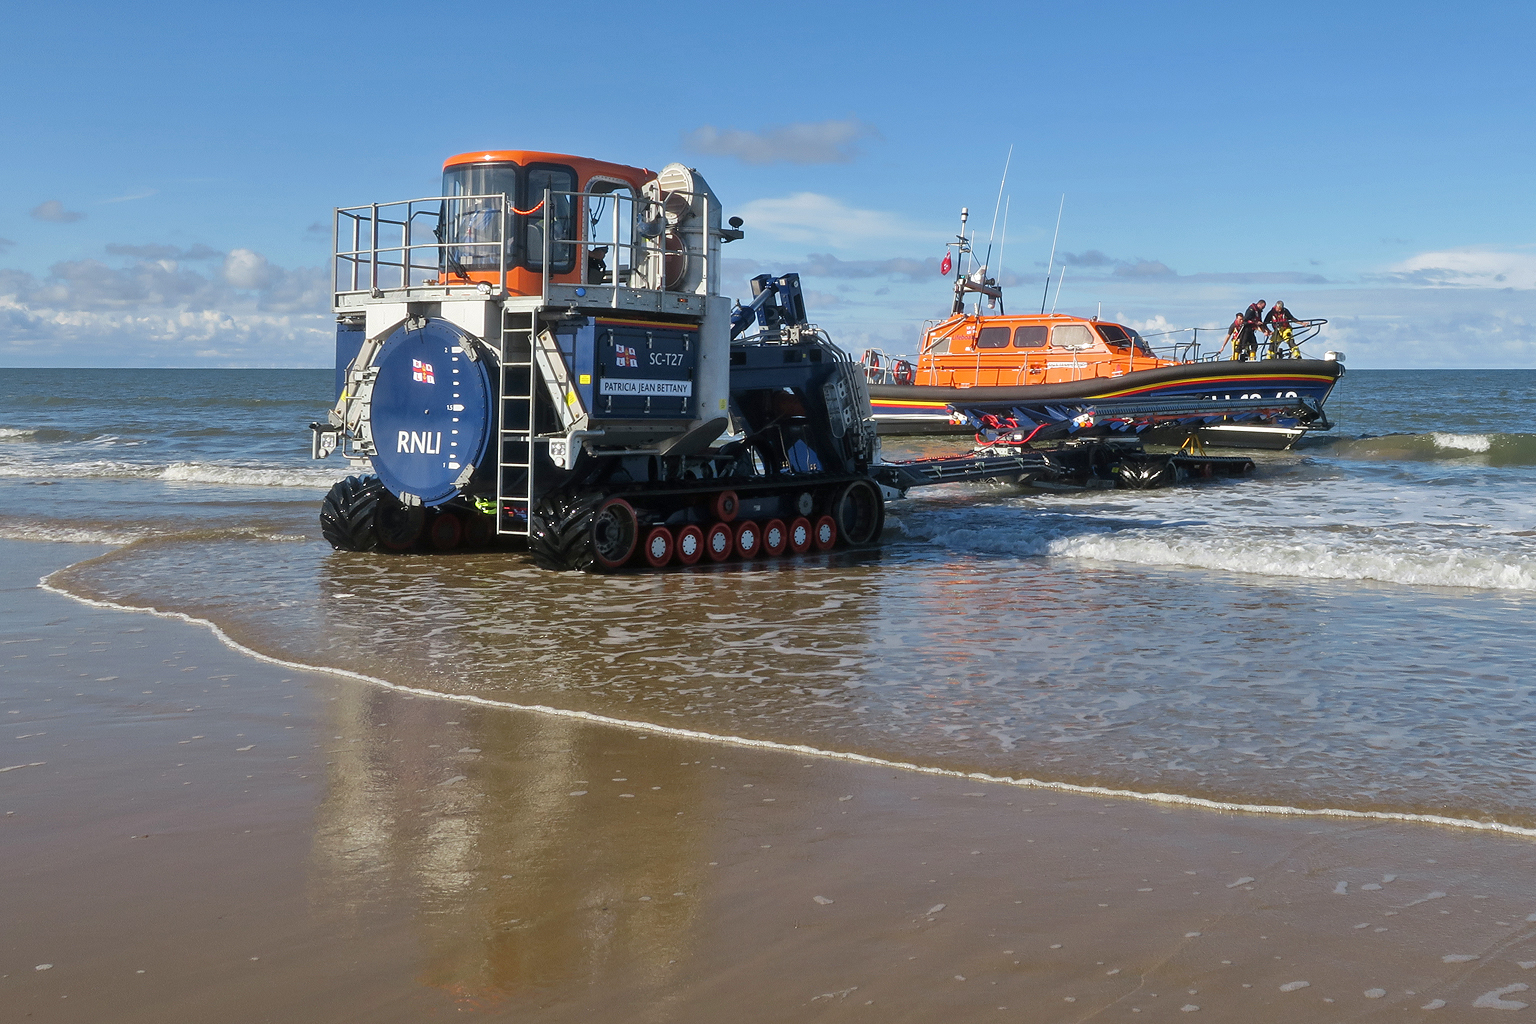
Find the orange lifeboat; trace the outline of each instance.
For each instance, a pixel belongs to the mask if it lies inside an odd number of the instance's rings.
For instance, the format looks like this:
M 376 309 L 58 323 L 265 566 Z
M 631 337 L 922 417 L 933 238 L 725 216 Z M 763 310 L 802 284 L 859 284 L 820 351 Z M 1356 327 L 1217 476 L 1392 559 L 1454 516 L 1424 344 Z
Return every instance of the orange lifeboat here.
M 1342 355 L 1330 351 L 1323 359 L 1303 358 L 1301 347 L 1326 321 L 1291 321 L 1297 332 L 1285 331 L 1286 358 L 1227 360 L 1225 342 L 1215 354 L 1201 358 L 1197 336 L 1160 356 L 1134 328 L 1113 321 L 1054 313 L 1011 314 L 1001 311 L 1002 289 L 981 264 L 968 275 L 957 271 L 952 314 L 925 327 L 917 357 L 893 357 L 868 349 L 863 358 L 874 417 L 882 434 L 976 433 L 981 443 L 1014 434 L 1044 441 L 1069 436 L 1128 436 L 1178 444 L 1193 436 L 1206 445 L 1287 449 L 1308 431 L 1331 428 L 1322 406 L 1344 371 Z M 981 299 L 967 312 L 968 294 L 984 296 L 995 313 L 983 313 Z M 962 232 L 956 243 L 963 260 L 970 256 L 969 240 Z

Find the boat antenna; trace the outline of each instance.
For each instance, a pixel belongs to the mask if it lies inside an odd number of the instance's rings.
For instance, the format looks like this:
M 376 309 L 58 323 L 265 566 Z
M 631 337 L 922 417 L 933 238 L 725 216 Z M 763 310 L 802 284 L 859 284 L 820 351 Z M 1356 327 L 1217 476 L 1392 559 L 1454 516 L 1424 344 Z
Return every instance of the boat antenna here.
M 999 256 L 998 269 L 995 279 L 998 283 L 998 300 L 1000 312 L 1006 315 L 1006 309 L 1001 296 L 1002 288 L 1001 284 L 1003 273 L 1003 256 L 1005 249 L 1007 224 L 1009 209 L 1011 205 L 1011 195 L 1005 202 L 1003 214 L 1003 229 L 999 244 Z
M 1041 314 L 1044 314 L 1046 297 L 1049 293 L 1050 280 L 1054 264 L 1054 254 L 1059 236 L 1059 230 L 1064 208 L 1064 194 L 1062 194 L 1058 212 L 1058 218 L 1055 231 L 1044 289 L 1042 295 Z M 1060 289 L 1058 285 L 1058 299 Z
M 995 205 L 994 217 L 989 235 L 989 254 L 992 240 L 996 233 L 998 214 L 1003 204 L 1003 195 L 1008 171 L 1011 164 L 1011 155 L 1014 148 L 1011 144 L 1005 162 L 1005 166 L 1000 183 L 999 192 Z
M 998 216 L 1003 204 L 1003 193 L 1006 183 L 1006 178 L 1011 162 L 1011 156 L 1014 146 L 1010 145 L 1006 159 L 1004 169 L 1000 183 L 998 196 L 994 208 L 994 216 L 989 233 L 989 241 L 985 259 L 981 265 L 986 267 L 990 262 L 993 241 L 996 235 Z M 982 294 L 978 293 L 976 312 L 980 316 Z
M 966 257 L 971 254 L 971 248 L 966 235 L 966 227 L 968 219 L 968 208 L 962 206 L 961 215 L 961 230 L 956 241 L 948 245 L 958 249 L 957 271 L 954 288 L 954 298 L 951 315 L 963 314 L 966 274 Z
M 1055 298 L 1052 302 L 1051 315 L 1055 315 L 1058 301 L 1059 302 L 1060 293 L 1065 274 L 1065 264 L 1060 274 L 1057 279 L 1057 286 Z M 1045 311 L 1042 303 L 1042 313 Z

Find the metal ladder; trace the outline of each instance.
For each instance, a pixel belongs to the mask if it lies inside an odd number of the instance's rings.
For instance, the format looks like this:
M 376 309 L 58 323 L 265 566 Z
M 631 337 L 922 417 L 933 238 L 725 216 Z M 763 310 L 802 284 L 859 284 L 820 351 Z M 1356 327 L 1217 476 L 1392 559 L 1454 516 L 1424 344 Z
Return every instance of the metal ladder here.
M 500 390 L 498 411 L 497 502 L 496 533 L 528 536 L 534 481 L 534 392 L 536 373 L 533 361 L 533 312 L 502 309 Z

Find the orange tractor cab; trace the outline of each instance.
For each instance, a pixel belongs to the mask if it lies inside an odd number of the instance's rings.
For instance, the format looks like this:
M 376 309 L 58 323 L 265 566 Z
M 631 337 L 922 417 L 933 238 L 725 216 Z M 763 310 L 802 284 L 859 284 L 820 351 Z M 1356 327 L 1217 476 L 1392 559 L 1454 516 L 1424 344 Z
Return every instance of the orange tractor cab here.
M 613 214 L 621 207 L 632 210 L 645 185 L 656 180 L 656 173 L 642 168 L 546 152 L 497 150 L 471 152 L 450 157 L 443 165 L 441 222 L 443 257 L 440 269 L 444 283 L 492 283 L 512 295 L 539 295 L 547 279 L 556 283 L 595 284 L 611 283 L 613 271 L 609 261 L 619 246 L 630 242 L 629 225 Z M 602 227 L 619 236 L 603 244 Z

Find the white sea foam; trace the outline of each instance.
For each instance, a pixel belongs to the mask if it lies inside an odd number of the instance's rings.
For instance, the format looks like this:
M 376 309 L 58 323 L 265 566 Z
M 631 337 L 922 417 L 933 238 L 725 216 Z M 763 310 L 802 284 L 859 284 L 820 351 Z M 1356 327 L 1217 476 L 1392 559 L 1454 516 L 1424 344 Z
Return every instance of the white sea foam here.
M 177 462 L 166 467 L 158 473 L 159 478 L 171 481 L 224 484 L 243 486 L 325 488 L 348 474 L 347 466 L 269 468 L 215 464 Z
M 1525 591 L 1536 590 L 1536 564 L 1515 553 L 1454 547 L 1409 546 L 1366 534 L 1357 539 L 1334 534 L 1325 542 L 1300 535 L 1267 537 L 1255 535 L 1235 537 L 1227 530 L 1178 532 L 1167 528 L 1114 530 L 1106 526 L 1068 534 L 1060 530 L 1010 529 L 955 529 L 937 533 L 930 539 L 949 548 L 981 553 L 1058 557 L 1327 580 L 1368 580 L 1413 585 Z
M 31 438 L 36 436 L 37 430 L 5 427 L 0 427 L 0 441 L 22 440 Z
M 92 527 L 79 527 L 60 524 L 13 523 L 0 525 L 0 540 L 14 540 L 44 542 L 125 545 L 150 535 L 148 531 L 127 529 L 107 529 Z
M 0 463 L 0 477 L 35 479 L 155 479 L 174 482 L 216 484 L 229 486 L 325 489 L 349 473 L 346 465 L 319 467 L 282 467 L 183 462 L 167 464 L 136 463 L 113 460 L 96 460 L 87 462 L 56 462 Z
M 173 536 L 178 531 L 152 528 L 146 525 L 117 527 L 94 524 L 71 524 L 66 522 L 22 521 L 0 522 L 0 540 L 64 543 L 77 543 L 122 546 L 150 538 Z M 193 524 L 192 533 L 200 539 L 224 538 L 282 543 L 308 543 L 311 538 L 301 534 L 281 533 L 254 527 L 199 528 Z
M 1493 440 L 1491 436 L 1482 434 L 1465 435 L 1452 433 L 1435 432 L 1430 435 L 1437 447 L 1445 449 L 1452 449 L 1461 450 L 1473 453 L 1484 453 L 1490 450 Z
M 456 694 L 400 684 L 347 669 L 311 665 L 266 655 L 234 640 L 217 623 L 187 614 L 80 596 L 50 582 L 54 573 L 39 580 L 38 588 L 95 607 L 148 614 L 203 626 L 228 647 L 254 659 L 288 669 L 335 676 L 416 697 L 580 721 L 646 735 L 656 735 L 703 743 L 792 753 L 798 756 L 835 760 L 925 775 L 955 778 L 1014 787 L 1122 799 L 1232 813 L 1239 812 L 1276 816 L 1410 822 L 1536 838 L 1536 828 L 1465 818 L 1407 812 L 1247 804 L 1174 793 L 1133 791 L 1099 786 L 969 772 L 799 744 L 705 732 L 544 705 L 530 705 L 466 694 Z M 1282 986 L 1282 991 L 1292 991 L 1310 984 L 1302 980 Z M 1446 895 L 1436 891 L 1415 903 Z M 1500 995 L 1516 989 L 1505 988 Z

